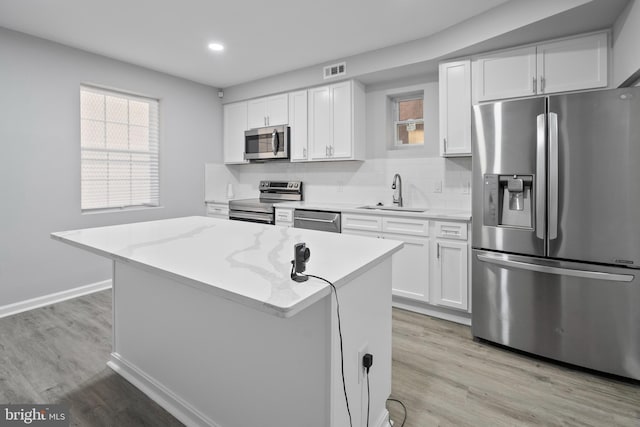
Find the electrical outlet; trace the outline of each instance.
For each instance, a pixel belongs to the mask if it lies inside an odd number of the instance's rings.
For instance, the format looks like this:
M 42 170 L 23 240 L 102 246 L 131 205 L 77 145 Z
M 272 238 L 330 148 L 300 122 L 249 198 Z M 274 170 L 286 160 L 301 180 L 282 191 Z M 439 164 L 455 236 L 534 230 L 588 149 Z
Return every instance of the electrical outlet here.
M 368 347 L 368 343 L 362 346 L 358 352 L 357 357 L 357 362 L 358 380 L 358 384 L 361 384 L 364 378 L 365 374 L 365 369 L 362 362 L 365 354 L 369 353 Z
M 434 183 L 433 193 L 442 193 L 442 181 L 440 180 L 436 180 Z
M 463 186 L 462 191 L 463 194 L 469 194 L 470 192 L 470 182 L 467 181 Z

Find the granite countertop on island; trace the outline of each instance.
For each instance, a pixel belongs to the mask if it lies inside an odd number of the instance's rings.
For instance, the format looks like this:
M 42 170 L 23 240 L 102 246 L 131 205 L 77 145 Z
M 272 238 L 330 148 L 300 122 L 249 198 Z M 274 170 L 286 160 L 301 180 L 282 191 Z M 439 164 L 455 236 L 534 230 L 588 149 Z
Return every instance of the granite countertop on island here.
M 180 282 L 206 290 L 226 299 L 281 317 L 291 317 L 330 293 L 329 285 L 315 278 L 301 284 L 291 281 L 290 274 L 294 243 L 305 242 L 311 250 L 311 257 L 307 267 L 308 273 L 324 277 L 339 287 L 388 256 L 401 249 L 403 243 L 389 240 L 373 240 L 362 237 L 267 225 L 194 216 L 188 217 L 51 233 L 52 238 L 118 261 L 128 263 L 164 275 Z

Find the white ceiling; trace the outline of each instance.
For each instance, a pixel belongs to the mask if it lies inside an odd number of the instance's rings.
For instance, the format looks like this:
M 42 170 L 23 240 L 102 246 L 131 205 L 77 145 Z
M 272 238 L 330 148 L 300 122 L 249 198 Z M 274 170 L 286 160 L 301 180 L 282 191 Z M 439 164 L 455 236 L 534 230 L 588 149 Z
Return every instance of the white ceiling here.
M 213 86 L 222 88 L 400 43 L 426 37 L 508 1 L 504 0 L 237 0 L 56 0 L 1 0 L 0 5 L 0 26 L 40 37 Z M 227 46 L 223 54 L 208 51 L 207 43 L 217 40 Z

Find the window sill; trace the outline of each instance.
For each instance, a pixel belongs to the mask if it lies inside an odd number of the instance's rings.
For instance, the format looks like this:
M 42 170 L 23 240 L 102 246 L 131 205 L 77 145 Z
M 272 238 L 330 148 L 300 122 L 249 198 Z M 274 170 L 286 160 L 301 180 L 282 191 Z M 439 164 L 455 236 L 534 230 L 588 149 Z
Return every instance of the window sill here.
M 81 211 L 81 215 L 89 215 L 110 213 L 125 212 L 161 209 L 165 208 L 162 205 L 158 206 L 135 206 L 119 208 L 109 208 L 97 209 L 85 210 Z

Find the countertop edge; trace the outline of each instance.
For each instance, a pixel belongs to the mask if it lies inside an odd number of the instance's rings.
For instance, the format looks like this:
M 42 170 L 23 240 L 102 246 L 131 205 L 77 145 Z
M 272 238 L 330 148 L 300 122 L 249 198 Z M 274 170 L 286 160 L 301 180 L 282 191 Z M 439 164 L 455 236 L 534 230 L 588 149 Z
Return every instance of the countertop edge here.
M 50 238 L 69 245 L 112 260 L 135 266 L 149 272 L 154 273 L 230 301 L 282 318 L 290 318 L 319 301 L 332 293 L 328 284 L 324 284 L 324 286 L 303 300 L 286 307 L 280 307 L 207 283 L 168 271 L 155 266 L 143 263 L 109 252 L 105 251 L 67 239 L 58 232 L 50 233 Z M 345 276 L 341 277 L 332 283 L 337 289 L 374 266 L 391 256 L 402 248 L 404 244 L 400 242 L 397 246 L 357 268 Z M 317 282 L 324 283 L 316 278 Z

